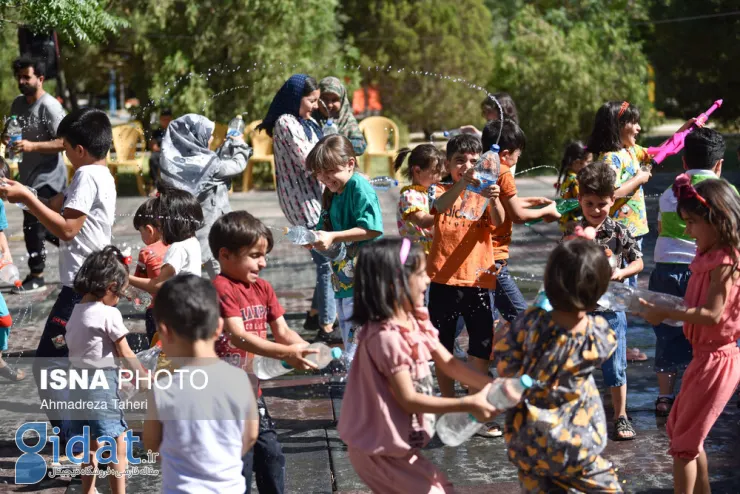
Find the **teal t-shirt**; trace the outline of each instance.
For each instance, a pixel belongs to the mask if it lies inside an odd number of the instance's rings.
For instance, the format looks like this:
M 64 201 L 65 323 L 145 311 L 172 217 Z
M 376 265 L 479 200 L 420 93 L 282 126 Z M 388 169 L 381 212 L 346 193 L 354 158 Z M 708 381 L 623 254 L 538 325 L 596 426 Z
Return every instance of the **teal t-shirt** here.
M 329 216 L 333 231 L 344 231 L 355 227 L 359 227 L 383 233 L 383 224 L 381 211 L 377 195 L 374 189 L 366 179 L 357 173 L 354 173 L 342 192 L 334 195 L 329 210 Z M 336 298 L 346 298 L 353 297 L 354 264 L 358 249 L 369 241 L 360 241 L 347 246 L 347 256 L 341 261 L 332 263 L 333 275 L 332 279 Z

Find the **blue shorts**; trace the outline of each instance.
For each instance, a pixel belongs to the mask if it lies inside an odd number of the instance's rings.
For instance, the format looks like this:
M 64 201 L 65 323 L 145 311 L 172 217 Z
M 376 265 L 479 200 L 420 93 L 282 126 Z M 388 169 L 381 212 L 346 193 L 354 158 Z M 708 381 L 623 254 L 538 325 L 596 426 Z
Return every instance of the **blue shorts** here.
M 516 283 L 509 273 L 507 260 L 503 260 L 494 262 L 497 269 L 496 282 L 496 288 L 492 290 L 494 297 L 494 320 L 497 321 L 502 317 L 509 323 L 513 322 L 517 317 L 527 309 L 528 305 Z
M 119 406 L 120 402 L 118 378 L 118 369 L 105 369 L 104 373 L 109 389 L 93 389 L 87 390 L 75 389 L 69 390 L 69 401 L 81 400 L 88 403 L 93 403 L 97 408 L 84 412 L 87 418 L 79 420 L 73 420 L 69 421 L 68 439 L 74 435 L 81 435 L 86 425 L 90 427 L 91 438 L 97 438 L 104 435 L 116 438 L 126 431 L 128 427 L 123 414 L 123 409 Z
M 661 324 L 653 327 L 656 337 L 655 372 L 662 373 L 676 373 L 685 369 L 692 359 L 692 348 L 690 343 L 684 335 L 682 326 L 673 326 L 666 324 Z M 649 281 L 649 290 L 677 296 L 684 298 L 691 273 L 688 264 L 656 263 L 655 268 L 652 272 Z
M 626 345 L 626 334 L 627 324 L 625 312 L 604 311 L 595 313 L 594 315 L 599 315 L 605 318 L 616 335 L 617 343 L 617 348 L 607 361 L 602 364 L 602 369 L 604 382 L 607 387 L 617 387 L 626 385 L 627 381 L 626 366 L 627 368 Z
M 6 351 L 8 348 L 8 342 L 10 330 L 10 327 L 0 327 L 0 351 Z

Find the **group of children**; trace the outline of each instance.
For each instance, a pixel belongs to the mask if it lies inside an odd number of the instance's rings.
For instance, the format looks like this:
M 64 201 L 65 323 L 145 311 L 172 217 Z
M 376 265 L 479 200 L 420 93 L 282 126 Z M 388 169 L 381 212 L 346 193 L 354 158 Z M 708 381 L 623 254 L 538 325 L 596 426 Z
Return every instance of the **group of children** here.
M 515 122 L 505 119 L 487 122 L 480 138 L 465 133 L 451 138 L 444 154 L 430 144 L 401 152 L 396 164 L 412 183 L 401 190 L 397 214 L 400 238 L 383 238 L 382 214 L 376 192 L 359 172 L 351 141 L 339 134 L 322 137 L 307 156 L 306 169 L 324 185 L 322 213 L 312 250 L 326 256 L 342 243 L 344 255 L 331 260 L 342 340 L 352 362 L 338 428 L 357 473 L 374 492 L 451 492 L 452 486 L 443 474 L 419 453 L 433 434 L 436 413 L 468 412 L 485 425 L 482 435 L 501 435 L 500 427 L 489 421 L 500 413 L 485 398 L 490 387 L 489 366 L 494 363 L 502 378 L 528 374 L 540 381 L 506 417 L 505 437 L 526 492 L 562 490 L 622 492 L 612 465 L 600 455 L 606 445 L 606 417 L 591 372 L 600 365 L 613 399 L 615 437 L 629 440 L 635 433 L 626 414 L 626 319 L 623 313 L 604 310 L 596 304 L 611 280 L 629 280 L 643 269 L 639 238 L 647 224 L 643 196 L 635 197 L 650 173 L 642 170 L 634 142 L 639 123 L 629 122 L 616 150 L 593 139 L 587 150 L 600 159 L 591 164 L 583 152 L 568 162 L 583 216 L 566 224 L 566 238 L 551 253 L 545 272 L 545 291 L 553 309 L 530 308 L 507 271 L 513 224 L 541 218 L 551 222 L 560 218 L 553 201 L 539 197 L 519 197 L 512 171 L 525 147 L 525 134 Z M 229 212 L 216 220 L 207 234 L 208 244 L 221 269 L 212 283 L 201 278 L 201 247 L 195 235 L 203 222 L 202 207 L 191 193 L 164 187 L 138 209 L 133 222 L 145 244 L 135 273 L 130 275 L 121 252 L 110 244 L 117 194 L 104 160 L 111 141 L 110 123 L 103 112 L 87 109 L 68 114 L 58 129 L 76 173 L 64 196 L 43 203 L 19 183 L 8 180 L 0 195 L 12 202 L 22 202 L 61 241 L 60 266 L 63 287 L 47 321 L 36 356 L 71 359 L 72 366 L 103 368 L 115 382 L 115 357 L 132 370 L 144 372 L 125 340 L 127 332 L 116 304 L 129 285 L 156 295 L 146 317 L 148 336 L 159 339 L 164 352 L 187 367 L 201 369 L 223 386 L 211 391 L 212 401 L 187 388 L 152 389 L 144 435 L 145 446 L 162 454 L 163 492 L 201 491 L 250 492 L 253 470 L 260 492 L 284 492 L 285 459 L 257 380 L 247 371 L 255 354 L 279 359 L 298 369 L 314 369 L 307 342 L 289 328 L 273 288 L 259 276 L 274 243 L 270 229 L 246 211 Z M 657 291 L 686 290 L 686 310 L 669 310 L 644 302 L 644 317 L 655 324 L 661 358 L 677 366 L 686 364 L 686 341 L 694 351 L 679 396 L 674 399 L 670 382 L 662 386 L 658 404 L 672 406 L 668 424 L 677 490 L 708 493 L 707 461 L 701 444 L 740 380 L 740 315 L 729 309 L 737 299 L 740 202 L 730 185 L 708 174 L 722 171 L 715 134 L 705 128 L 688 136 L 683 160 L 688 170 L 661 199 L 661 257 L 650 285 Z M 116 437 L 120 449 L 127 426 L 121 410 L 66 424 L 55 418 L 64 439 L 87 424 L 94 434 Z M 465 189 L 478 182 L 473 168 L 480 154 L 498 143 L 501 166 L 498 180 L 475 195 Z M 469 367 L 451 355 L 462 320 L 470 336 Z M 635 116 L 629 104 L 607 109 L 616 125 Z M 434 396 L 429 360 L 434 360 L 441 397 Z M 125 492 L 125 477 L 110 476 L 113 492 Z M 685 321 L 682 339 L 680 329 L 659 326 L 666 319 Z M 112 402 L 118 398 L 116 386 L 95 398 Z M 454 379 L 469 387 L 468 395 L 456 398 Z M 83 476 L 84 492 L 95 493 L 94 476 Z M 590 227 L 591 237 L 571 239 Z M 33 371 L 38 383 L 42 359 Z M 266 339 L 268 324 L 275 340 Z M 114 467 L 125 471 L 125 460 Z

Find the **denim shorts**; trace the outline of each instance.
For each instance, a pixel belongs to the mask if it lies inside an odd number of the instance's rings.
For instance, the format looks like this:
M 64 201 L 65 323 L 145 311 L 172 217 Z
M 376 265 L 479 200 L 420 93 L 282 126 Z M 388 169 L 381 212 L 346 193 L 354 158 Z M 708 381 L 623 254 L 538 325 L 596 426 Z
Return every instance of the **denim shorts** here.
M 604 383 L 607 387 L 618 387 L 626 384 L 627 380 L 626 367 L 627 367 L 626 348 L 626 334 L 627 324 L 625 312 L 604 311 L 593 314 L 604 317 L 616 335 L 617 343 L 617 347 L 613 354 L 602 364 L 602 368 Z
M 653 327 L 656 337 L 655 372 L 662 373 L 676 373 L 686 368 L 692 359 L 692 346 L 684 334 L 682 326 L 672 326 L 664 323 Z M 677 296 L 684 298 L 691 273 L 688 264 L 656 263 L 655 268 L 652 272 L 649 281 L 649 290 Z
M 119 406 L 120 402 L 118 378 L 118 369 L 104 369 L 104 374 L 109 389 L 91 389 L 87 390 L 73 389 L 69 391 L 69 400 L 74 401 L 81 400 L 87 403 L 91 403 L 100 408 L 85 411 L 87 418 L 80 420 L 72 420 L 69 424 L 69 434 L 65 437 L 69 438 L 74 435 L 81 435 L 85 425 L 90 427 L 91 438 L 97 438 L 104 435 L 116 438 L 128 429 L 124 418 L 123 409 Z

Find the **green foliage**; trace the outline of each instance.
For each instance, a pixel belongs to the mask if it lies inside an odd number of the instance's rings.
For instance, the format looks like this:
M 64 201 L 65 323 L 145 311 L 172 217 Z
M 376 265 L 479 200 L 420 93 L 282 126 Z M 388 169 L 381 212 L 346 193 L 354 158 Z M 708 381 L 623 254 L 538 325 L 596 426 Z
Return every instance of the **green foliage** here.
M 484 83 L 491 71 L 490 43 L 492 32 L 490 13 L 481 0 L 344 0 L 343 5 L 346 16 L 345 33 L 351 33 L 362 55 L 361 64 L 369 70 L 365 80 L 378 82 L 385 113 L 399 116 L 411 129 L 428 131 L 462 125 L 480 113 L 479 104 L 486 94 L 468 86 Z
M 106 9 L 107 2 L 96 0 L 0 0 L 0 27 L 5 30 L 10 29 L 12 24 L 22 24 L 27 25 L 37 32 L 48 32 L 55 30 L 64 38 L 71 42 L 98 42 L 104 39 L 107 34 L 116 32 L 121 28 L 128 25 L 124 19 L 111 14 Z
M 10 110 L 10 106 L 13 100 L 19 93 L 17 82 L 14 77 L 11 66 L 12 62 L 18 55 L 18 39 L 15 30 L 9 29 L 0 29 L 0 59 L 0 115 L 4 115 Z
M 599 10 L 598 2 L 585 1 L 580 3 L 595 12 L 578 10 L 571 12 L 564 8 L 542 12 L 532 5 L 522 7 L 509 22 L 507 32 L 495 43 L 493 51 L 494 66 L 490 87 L 510 93 L 517 104 L 521 124 L 527 136 L 527 148 L 519 162 L 526 167 L 548 164 L 557 165 L 560 161 L 565 143 L 572 139 L 587 139 L 592 127 L 595 113 L 599 106 L 609 100 L 628 100 L 642 109 L 642 127 L 648 127 L 655 118 L 648 98 L 647 83 L 647 62 L 639 43 L 629 39 L 629 24 L 624 20 L 620 21 L 617 12 Z

